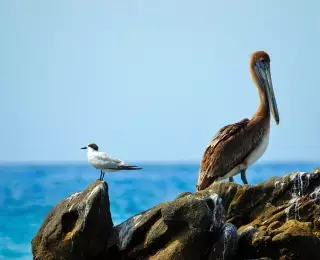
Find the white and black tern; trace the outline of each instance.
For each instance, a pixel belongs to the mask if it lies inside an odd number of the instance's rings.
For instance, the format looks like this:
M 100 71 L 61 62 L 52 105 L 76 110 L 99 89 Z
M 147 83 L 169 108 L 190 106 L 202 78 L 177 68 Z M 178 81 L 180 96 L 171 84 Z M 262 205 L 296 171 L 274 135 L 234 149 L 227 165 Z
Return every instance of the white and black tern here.
M 104 152 L 98 152 L 99 148 L 95 143 L 91 143 L 86 146 L 81 148 L 82 149 L 87 149 L 87 155 L 89 164 L 93 166 L 96 169 L 100 170 L 100 176 L 99 180 L 103 180 L 106 171 L 107 172 L 115 172 L 123 170 L 141 170 L 142 168 L 136 166 L 130 165 L 125 164 L 123 160 L 112 158 L 107 154 Z

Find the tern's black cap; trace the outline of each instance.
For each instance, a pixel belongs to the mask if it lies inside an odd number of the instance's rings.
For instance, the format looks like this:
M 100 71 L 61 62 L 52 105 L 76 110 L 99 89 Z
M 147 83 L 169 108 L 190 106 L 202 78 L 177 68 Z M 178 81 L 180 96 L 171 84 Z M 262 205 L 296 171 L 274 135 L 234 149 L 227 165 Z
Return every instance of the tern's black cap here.
M 98 147 L 95 143 L 91 143 L 87 145 L 89 146 L 88 147 L 92 148 L 93 150 L 98 151 L 99 148 Z

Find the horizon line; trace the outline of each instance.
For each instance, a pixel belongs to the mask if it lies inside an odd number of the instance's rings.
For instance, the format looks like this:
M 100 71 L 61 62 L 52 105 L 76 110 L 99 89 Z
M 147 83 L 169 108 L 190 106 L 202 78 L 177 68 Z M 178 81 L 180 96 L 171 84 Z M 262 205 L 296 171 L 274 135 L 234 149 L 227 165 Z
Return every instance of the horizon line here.
M 11 160 L 13 161 L 0 161 L 0 165 L 21 165 L 26 164 L 41 165 L 58 164 L 62 165 L 83 164 L 87 164 L 87 161 L 79 160 L 41 160 L 37 161 L 29 160 L 23 160 L 17 161 Z M 131 160 L 129 161 L 134 162 L 138 164 L 200 164 L 201 160 Z M 262 160 L 258 162 L 254 163 L 257 165 L 262 164 L 275 164 L 296 163 L 310 163 L 314 164 L 319 162 L 316 160 L 302 160 L 292 159 L 289 159 L 285 160 Z

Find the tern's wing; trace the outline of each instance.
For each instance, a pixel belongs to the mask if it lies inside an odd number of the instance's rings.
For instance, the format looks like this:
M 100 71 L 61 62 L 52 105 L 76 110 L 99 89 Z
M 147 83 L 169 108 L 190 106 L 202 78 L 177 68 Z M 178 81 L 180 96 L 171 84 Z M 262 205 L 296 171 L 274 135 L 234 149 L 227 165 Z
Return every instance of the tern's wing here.
M 132 165 L 126 165 L 122 160 L 110 157 L 110 156 L 103 152 L 96 152 L 94 155 L 89 157 L 89 163 L 94 167 L 97 169 L 106 170 L 141 170 L 142 168 Z
M 110 157 L 109 155 L 103 152 L 100 152 L 96 154 L 96 159 L 102 164 L 105 169 L 110 168 L 118 168 L 116 167 L 124 164 L 124 162 L 122 160 Z

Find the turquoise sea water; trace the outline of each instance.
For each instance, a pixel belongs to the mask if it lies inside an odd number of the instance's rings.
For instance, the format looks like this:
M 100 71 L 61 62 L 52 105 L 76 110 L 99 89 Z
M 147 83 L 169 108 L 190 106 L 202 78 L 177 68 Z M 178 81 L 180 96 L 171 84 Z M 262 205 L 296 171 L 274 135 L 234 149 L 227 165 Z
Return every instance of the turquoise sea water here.
M 67 196 L 75 192 L 81 191 L 98 178 L 100 173 L 87 165 L 58 164 L 48 165 L 41 164 L 35 165 L 19 164 L 13 165 L 0 165 L 0 259 L 13 260 L 21 260 L 32 259 L 30 240 L 36 233 L 46 215 L 54 205 Z M 175 164 L 139 164 L 145 169 L 141 171 L 134 171 L 111 174 L 106 173 L 105 180 L 108 182 L 112 217 L 115 225 L 135 214 L 151 207 L 161 202 L 172 200 L 179 194 L 186 191 L 195 191 L 195 185 L 197 178 L 198 164 Z M 257 164 L 247 171 L 247 180 L 252 184 L 265 180 L 273 176 L 280 176 L 293 171 L 309 171 L 320 165 L 313 163 L 279 163 Z M 239 176 L 234 180 L 241 183 Z

